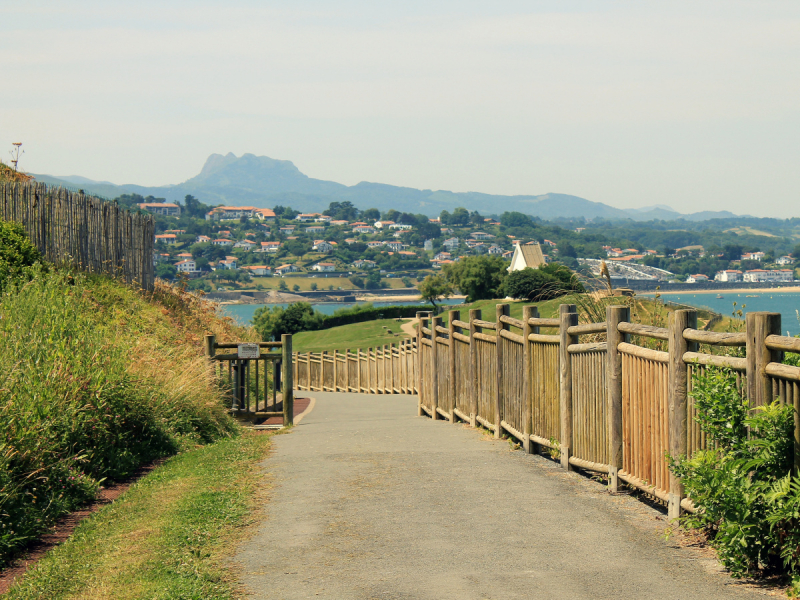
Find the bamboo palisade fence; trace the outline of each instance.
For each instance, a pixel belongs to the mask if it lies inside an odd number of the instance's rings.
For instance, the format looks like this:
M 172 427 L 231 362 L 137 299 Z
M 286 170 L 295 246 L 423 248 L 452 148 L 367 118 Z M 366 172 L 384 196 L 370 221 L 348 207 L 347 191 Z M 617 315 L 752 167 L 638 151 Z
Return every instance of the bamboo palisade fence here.
M 132 213 L 111 202 L 60 188 L 50 188 L 40 183 L 2 183 L 0 187 L 0 218 L 20 223 L 26 231 L 31 241 L 49 262 L 69 265 L 93 273 L 101 273 L 120 278 L 130 284 L 135 284 L 146 290 L 152 290 L 154 283 L 153 251 L 155 238 L 155 221 L 152 215 Z
M 612 493 L 624 482 L 667 504 L 670 519 L 695 508 L 684 493 L 680 480 L 669 472 L 667 455 L 674 457 L 690 455 L 708 444 L 696 420 L 697 414 L 691 396 L 691 373 L 714 365 L 734 370 L 743 395 L 754 408 L 778 399 L 795 407 L 795 464 L 800 464 L 800 367 L 782 364 L 783 352 L 800 353 L 800 339 L 780 335 L 780 313 L 747 313 L 744 333 L 719 333 L 698 330 L 695 310 L 675 310 L 669 314 L 668 328 L 631 324 L 628 306 L 607 306 L 605 323 L 579 324 L 576 305 L 561 304 L 558 318 L 540 318 L 536 306 L 524 306 L 522 320 L 509 317 L 509 305 L 499 304 L 494 321 L 483 321 L 480 310 L 469 310 L 469 321 L 461 321 L 460 310 L 450 310 L 447 327 L 429 313 L 420 313 L 416 339 L 405 344 L 408 368 L 399 386 L 380 376 L 387 351 L 377 349 L 346 355 L 297 355 L 296 377 L 301 389 L 385 393 L 418 393 L 418 414 L 488 428 L 497 437 L 512 436 L 531 454 L 547 448 L 567 470 L 575 468 L 606 474 Z M 715 348 L 743 348 L 744 357 L 713 354 Z M 642 338 L 658 340 L 667 350 L 648 349 Z M 343 375 L 342 364 L 360 364 L 360 368 Z M 606 341 L 582 341 L 581 336 L 605 337 Z M 352 379 L 355 371 L 362 379 Z

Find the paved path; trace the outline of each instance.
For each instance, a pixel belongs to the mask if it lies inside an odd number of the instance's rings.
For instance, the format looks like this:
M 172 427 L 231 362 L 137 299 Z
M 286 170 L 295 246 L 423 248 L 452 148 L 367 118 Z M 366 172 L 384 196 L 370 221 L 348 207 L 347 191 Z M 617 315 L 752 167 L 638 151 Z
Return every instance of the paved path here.
M 628 496 L 609 496 L 600 483 L 563 471 L 547 459 L 512 451 L 507 441 L 495 441 L 477 430 L 416 416 L 416 397 L 314 393 L 317 405 L 291 433 L 274 437 L 274 451 L 264 464 L 274 486 L 269 496 L 268 518 L 240 551 L 244 583 L 255 598 L 412 599 L 535 599 L 667 598 L 674 599 L 763 598 L 762 591 L 742 586 L 721 572 L 710 555 L 663 540 L 666 523 L 661 513 Z

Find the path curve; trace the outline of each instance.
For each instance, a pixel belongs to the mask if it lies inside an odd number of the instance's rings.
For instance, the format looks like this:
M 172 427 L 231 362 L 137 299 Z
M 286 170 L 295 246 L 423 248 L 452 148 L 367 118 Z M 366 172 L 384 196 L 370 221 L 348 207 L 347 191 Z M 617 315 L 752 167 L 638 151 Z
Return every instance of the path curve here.
M 411 599 L 542 599 L 669 598 L 692 599 L 763 598 L 766 592 L 733 581 L 710 555 L 664 540 L 664 515 L 629 496 L 610 496 L 601 484 L 561 469 L 543 457 L 529 456 L 474 429 L 416 416 L 416 396 L 315 393 L 316 409 L 288 434 L 274 437 L 274 450 L 263 466 L 274 486 L 269 495 L 266 519 L 238 553 L 243 583 L 254 598 Z

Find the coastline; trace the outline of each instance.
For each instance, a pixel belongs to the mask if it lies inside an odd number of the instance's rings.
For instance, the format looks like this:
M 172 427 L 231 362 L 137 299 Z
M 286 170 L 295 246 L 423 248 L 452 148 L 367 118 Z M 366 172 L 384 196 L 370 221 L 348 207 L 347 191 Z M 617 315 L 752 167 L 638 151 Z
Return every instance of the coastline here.
M 722 295 L 735 293 L 738 294 L 755 294 L 778 293 L 786 293 L 784 292 L 795 293 L 800 292 L 800 286 L 795 286 L 791 287 L 763 288 L 736 288 L 717 290 L 709 289 L 687 290 L 663 291 L 661 290 L 644 292 L 637 294 L 642 296 L 667 295 L 707 294 L 720 294 Z

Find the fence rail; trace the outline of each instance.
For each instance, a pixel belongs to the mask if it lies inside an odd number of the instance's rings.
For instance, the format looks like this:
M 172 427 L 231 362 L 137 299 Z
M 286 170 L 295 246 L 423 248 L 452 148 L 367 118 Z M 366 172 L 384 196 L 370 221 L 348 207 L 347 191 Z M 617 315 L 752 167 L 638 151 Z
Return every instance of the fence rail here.
M 294 353 L 294 380 L 298 390 L 387 394 L 418 394 L 417 382 L 419 378 L 417 372 L 419 365 L 416 342 L 407 339 L 397 345 L 393 344 L 367 349 L 315 353 Z
M 450 310 L 447 325 L 429 312 L 418 312 L 417 337 L 398 346 L 343 353 L 298 354 L 294 365 L 300 389 L 312 390 L 418 394 L 418 415 L 490 428 L 496 437 L 508 435 L 518 439 L 528 453 L 547 448 L 567 469 L 578 468 L 607 474 L 611 491 L 616 491 L 621 480 L 666 503 L 671 519 L 694 507 L 677 478 L 669 471 L 667 456 L 680 457 L 708 447 L 710 442 L 700 429 L 691 390 L 692 373 L 714 366 L 728 367 L 735 373 L 737 387 L 753 408 L 778 399 L 795 407 L 795 447 L 800 449 L 800 367 L 782 364 L 784 351 L 800 353 L 800 339 L 781 336 L 779 313 L 748 313 L 745 333 L 720 333 L 697 330 L 697 311 L 683 309 L 670 312 L 668 327 L 654 327 L 630 323 L 630 310 L 624 306 L 607 306 L 605 322 L 579 324 L 576 305 L 561 304 L 558 318 L 540 318 L 536 306 L 524 306 L 522 319 L 510 318 L 508 305 L 499 304 L 494 322 L 483 320 L 480 310 L 469 310 L 469 319 L 462 322 L 460 310 Z M 718 349 L 732 349 L 740 356 L 720 355 Z M 795 452 L 795 463 L 800 467 L 800 451 Z
M 668 504 L 671 518 L 694 506 L 684 495 L 680 481 L 669 472 L 667 454 L 675 457 L 708 447 L 709 442 L 696 421 L 697 413 L 691 395 L 691 373 L 713 366 L 730 367 L 736 374 L 738 388 L 754 407 L 778 399 L 800 410 L 800 368 L 782 364 L 782 351 L 800 352 L 800 340 L 780 336 L 780 315 L 773 313 L 749 313 L 744 334 L 697 331 L 695 310 L 676 310 L 670 314 L 668 328 L 631 324 L 628 307 L 608 306 L 605 322 L 578 324 L 576 305 L 561 305 L 558 319 L 540 319 L 535 306 L 524 307 L 522 320 L 509 317 L 508 306 L 500 304 L 494 322 L 483 320 L 479 310 L 470 310 L 469 321 L 462 321 L 460 311 L 450 311 L 446 328 L 441 318 L 420 312 L 416 344 L 419 349 L 419 412 L 435 418 L 480 425 L 494 431 L 495 436 L 508 435 L 518 439 L 529 453 L 545 447 L 558 454 L 564 468 L 580 468 L 607 474 L 613 492 L 621 480 Z M 716 354 L 718 348 L 743 347 L 747 357 Z M 796 418 L 795 443 L 800 449 L 800 418 Z
M 58 264 L 68 264 L 90 272 L 120 277 L 128 283 L 133 283 L 151 291 L 154 284 L 153 252 L 155 229 L 155 221 L 151 215 L 134 214 L 110 202 L 61 188 L 51 188 L 39 183 L 0 183 L 0 218 L 20 223 L 26 231 L 31 241 L 48 261 Z

